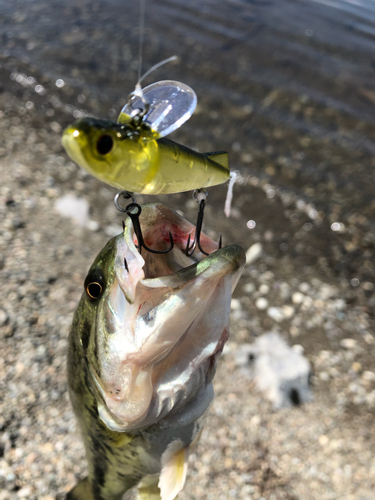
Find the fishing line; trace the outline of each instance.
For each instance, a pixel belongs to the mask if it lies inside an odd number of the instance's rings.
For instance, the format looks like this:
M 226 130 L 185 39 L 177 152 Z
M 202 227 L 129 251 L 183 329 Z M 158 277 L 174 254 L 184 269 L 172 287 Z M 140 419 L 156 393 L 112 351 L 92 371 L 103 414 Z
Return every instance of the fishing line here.
M 139 32 L 139 44 L 138 65 L 138 82 L 142 81 L 141 80 L 142 69 L 143 47 L 144 32 L 145 18 L 145 1 L 147 0 L 140 0 L 140 11 Z

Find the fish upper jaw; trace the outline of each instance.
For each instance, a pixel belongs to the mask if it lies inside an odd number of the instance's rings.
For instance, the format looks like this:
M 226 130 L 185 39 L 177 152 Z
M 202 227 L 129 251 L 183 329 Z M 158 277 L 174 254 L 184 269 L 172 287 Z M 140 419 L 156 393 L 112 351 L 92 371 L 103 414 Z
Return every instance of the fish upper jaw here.
M 131 220 L 127 222 L 124 233 L 116 238 L 115 279 L 107 287 L 105 300 L 101 302 L 97 335 L 100 370 L 91 369 L 91 373 L 98 396 L 100 416 L 108 427 L 114 430 L 128 431 L 142 428 L 178 411 L 210 382 L 217 356 L 221 351 L 228 336 L 228 330 L 231 293 L 244 265 L 244 253 L 240 247 L 231 246 L 220 249 L 202 260 L 199 254 L 187 259 L 183 252 L 190 233 L 194 237 L 194 227 L 164 205 L 142 206 L 145 219 L 141 219 L 142 229 L 146 243 L 153 248 L 158 245 L 162 247 L 170 230 L 175 241 L 175 248 L 170 254 L 156 255 L 144 251 L 144 259 L 139 253 L 134 244 Z M 217 244 L 203 235 L 204 248 L 217 249 Z M 127 262 L 128 272 L 124 264 L 124 258 Z

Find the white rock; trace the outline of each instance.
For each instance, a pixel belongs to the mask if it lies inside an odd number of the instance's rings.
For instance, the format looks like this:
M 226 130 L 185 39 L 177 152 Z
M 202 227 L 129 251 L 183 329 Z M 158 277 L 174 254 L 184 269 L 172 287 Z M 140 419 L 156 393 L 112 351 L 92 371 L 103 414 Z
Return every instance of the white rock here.
M 355 349 L 356 345 L 357 347 L 357 342 L 355 339 L 351 338 L 345 338 L 340 341 L 341 348 L 342 347 L 346 349 Z
M 346 302 L 342 299 L 337 299 L 336 301 L 335 299 L 334 305 L 335 309 L 341 311 L 345 310 L 346 306 Z
M 301 292 L 307 294 L 310 289 L 310 284 L 306 282 L 301 282 L 303 283 L 300 283 L 298 287 Z
M 262 296 L 255 301 L 255 305 L 257 309 L 262 310 L 263 310 L 267 309 L 268 305 L 268 300 Z
M 367 382 L 375 382 L 375 373 L 370 371 L 367 371 L 367 370 L 363 372 L 362 379 Z
M 270 287 L 266 284 L 261 284 L 259 288 L 259 292 L 261 295 L 265 295 L 269 293 Z
M 81 226 L 86 227 L 90 219 L 89 216 L 89 205 L 86 199 L 76 197 L 74 194 L 67 194 L 57 199 L 54 206 L 55 210 L 62 216 L 64 217 L 73 219 L 76 224 Z
M 241 310 L 241 304 L 239 300 L 234 298 L 231 301 L 231 310 Z
M 89 230 L 94 232 L 98 230 L 100 226 L 98 222 L 93 220 L 89 220 L 86 226 Z
M 249 367 L 251 370 L 251 361 L 254 357 L 255 360 L 254 348 L 253 344 L 244 343 L 246 344 L 242 344 L 235 350 L 234 354 L 235 362 L 238 366 L 245 367 Z
M 304 354 L 304 347 L 300 344 L 296 344 L 292 346 L 292 349 L 299 354 L 302 355 Z
M 326 284 L 324 284 L 320 287 L 319 294 L 320 298 L 324 300 L 326 300 L 333 297 L 333 296 L 337 295 L 338 291 L 337 288 L 334 287 Z
M 271 307 L 267 309 L 267 314 L 269 317 L 277 322 L 281 322 L 284 318 L 283 310 L 277 307 Z
M 253 344 L 243 346 L 238 350 L 242 357 L 241 360 L 242 367 L 247 361 L 249 368 L 252 368 L 252 373 L 258 387 L 273 404 L 274 408 L 286 407 L 306 402 L 311 400 L 311 394 L 309 381 L 310 371 L 310 363 L 303 355 L 287 345 L 285 341 L 276 333 L 268 333 L 258 338 Z
M 288 319 L 292 317 L 294 315 L 295 311 L 295 310 L 292 306 L 288 305 L 284 305 L 282 308 L 282 311 L 285 318 Z
M 309 296 L 304 296 L 304 299 L 302 304 L 301 307 L 302 310 L 306 310 L 310 309 L 313 305 L 314 303 L 313 299 Z
M 113 237 L 118 235 L 123 231 L 120 225 L 115 224 L 111 224 L 111 225 L 106 226 L 104 230 L 105 234 L 109 237 Z
M 262 255 L 263 249 L 262 244 L 258 242 L 259 243 L 255 243 L 247 250 L 246 255 L 246 264 L 250 264 L 254 262 Z
M 259 276 L 259 281 L 262 282 L 269 281 L 274 279 L 274 273 L 271 271 L 266 271 Z
M 5 325 L 8 319 L 8 314 L 2 309 L 0 309 L 0 326 L 1 326 Z
M 373 335 L 371 333 L 367 333 L 364 335 L 364 339 L 367 344 L 373 344 L 375 343 L 375 339 Z
M 285 300 L 289 298 L 290 294 L 290 287 L 288 283 L 286 282 L 280 282 L 279 285 L 280 295 L 283 300 Z
M 294 292 L 292 296 L 292 302 L 295 304 L 300 304 L 304 301 L 306 296 L 300 292 Z
M 251 283 L 246 283 L 242 288 L 244 292 L 250 295 L 251 294 L 255 291 L 256 288 L 254 284 L 250 282 Z

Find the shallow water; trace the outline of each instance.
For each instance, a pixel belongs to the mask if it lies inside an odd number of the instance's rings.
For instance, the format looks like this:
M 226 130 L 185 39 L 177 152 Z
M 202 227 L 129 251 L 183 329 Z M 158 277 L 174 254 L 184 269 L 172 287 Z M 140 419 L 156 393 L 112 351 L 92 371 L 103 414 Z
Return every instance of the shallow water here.
M 236 221 L 221 223 L 229 240 L 238 240 L 239 234 L 245 247 L 252 244 L 254 233 L 245 226 L 248 219 L 255 220 L 259 232 L 271 231 L 275 257 L 291 251 L 302 267 L 312 266 L 315 272 L 330 273 L 355 285 L 366 283 L 369 290 L 375 278 L 373 263 L 374 237 L 373 215 L 375 211 L 373 183 L 374 151 L 375 2 L 334 0 L 196 1 L 171 0 L 146 3 L 143 69 L 175 53 L 180 57 L 179 63 L 166 66 L 147 79 L 145 84 L 161 79 L 176 79 L 191 85 L 198 94 L 199 107 L 189 122 L 173 135 L 173 139 L 203 151 L 225 149 L 230 151 L 231 166 L 242 174 L 234 202 Z M 63 126 L 81 113 L 115 117 L 135 83 L 137 71 L 139 10 L 137 3 L 124 1 L 64 1 L 35 1 L 1 2 L 1 64 L 5 71 L 12 72 L 11 88 L 16 93 L 28 85 L 24 80 L 17 82 L 17 75 L 32 76 L 42 87 L 47 115 L 57 97 L 62 103 L 66 117 L 61 119 Z M 225 188 L 210 189 L 211 211 L 220 213 Z M 207 219 L 214 229 L 221 230 L 216 221 Z M 58 79 L 65 81 L 63 87 L 55 86 Z M 186 199 L 177 196 L 175 205 Z

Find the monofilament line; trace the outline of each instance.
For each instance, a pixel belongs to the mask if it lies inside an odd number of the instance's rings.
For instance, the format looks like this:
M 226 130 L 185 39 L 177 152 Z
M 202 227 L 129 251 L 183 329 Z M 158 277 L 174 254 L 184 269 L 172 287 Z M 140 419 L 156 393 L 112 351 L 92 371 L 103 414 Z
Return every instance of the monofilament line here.
M 142 73 L 142 69 L 143 47 L 144 32 L 145 18 L 145 1 L 147 0 L 139 0 L 140 2 L 140 11 L 139 32 L 139 51 L 138 60 L 138 82 L 140 82 Z

